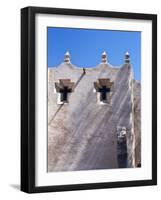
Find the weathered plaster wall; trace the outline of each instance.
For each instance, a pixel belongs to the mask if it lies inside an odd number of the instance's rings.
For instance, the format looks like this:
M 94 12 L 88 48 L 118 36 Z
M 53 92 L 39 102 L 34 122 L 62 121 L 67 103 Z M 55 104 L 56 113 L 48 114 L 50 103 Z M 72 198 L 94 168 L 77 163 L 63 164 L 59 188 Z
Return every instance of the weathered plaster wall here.
M 135 141 L 132 136 L 134 133 L 134 118 L 132 106 L 133 104 L 132 94 L 133 90 L 133 83 L 132 85 L 133 78 L 130 64 L 124 64 L 119 68 L 115 68 L 108 64 L 104 63 L 92 68 L 86 69 L 86 74 L 82 76 L 83 69 L 76 67 L 69 63 L 63 63 L 55 68 L 50 68 L 48 76 L 48 120 L 48 171 L 61 171 L 80 170 L 101 169 L 118 168 L 117 151 L 117 126 L 125 126 L 127 130 L 128 162 L 126 167 L 134 167 L 135 150 L 134 141 Z M 110 78 L 110 80 L 114 82 L 113 91 L 110 105 L 106 104 L 102 105 L 97 103 L 96 93 L 94 91 L 93 82 L 97 81 L 100 78 Z M 76 87 L 70 95 L 68 104 L 60 105 L 57 104 L 57 94 L 54 88 L 54 83 L 59 81 L 62 78 L 71 79 L 71 81 L 76 83 Z
M 134 111 L 134 124 L 135 140 L 135 166 L 139 165 L 140 163 L 141 165 L 141 86 L 140 82 L 139 82 L 135 80 L 134 81 Z

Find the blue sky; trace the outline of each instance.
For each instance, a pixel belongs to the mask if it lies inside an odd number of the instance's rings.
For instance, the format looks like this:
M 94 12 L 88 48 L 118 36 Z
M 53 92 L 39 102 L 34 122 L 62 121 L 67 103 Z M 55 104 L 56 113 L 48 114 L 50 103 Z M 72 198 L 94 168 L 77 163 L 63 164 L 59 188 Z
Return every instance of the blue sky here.
M 118 66 L 124 63 L 124 55 L 127 50 L 130 54 L 131 63 L 133 67 L 135 79 L 140 81 L 141 77 L 140 71 L 141 63 L 141 32 L 116 31 L 108 30 L 85 29 L 67 28 L 60 28 L 48 27 L 48 43 L 47 41 L 48 49 L 48 67 L 51 67 L 59 65 L 63 61 L 65 52 L 69 50 L 71 57 L 71 62 L 75 65 L 81 67 L 93 67 L 101 62 L 101 54 L 106 51 L 108 58 L 109 63 L 114 66 Z

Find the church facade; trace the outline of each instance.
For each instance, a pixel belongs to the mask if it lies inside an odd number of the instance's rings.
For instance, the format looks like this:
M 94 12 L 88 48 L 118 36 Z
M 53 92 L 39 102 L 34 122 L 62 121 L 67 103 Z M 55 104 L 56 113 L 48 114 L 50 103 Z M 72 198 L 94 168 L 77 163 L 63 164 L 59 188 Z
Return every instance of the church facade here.
M 90 68 L 74 66 L 71 62 L 70 54 L 67 52 L 65 55 L 64 60 L 58 67 L 48 68 L 48 172 L 61 171 L 89 170 L 96 169 L 132 168 L 141 166 L 141 86 L 139 82 L 134 79 L 130 57 L 128 53 L 125 54 L 124 63 L 119 67 L 114 67 L 108 63 L 107 53 L 103 52 L 100 64 Z

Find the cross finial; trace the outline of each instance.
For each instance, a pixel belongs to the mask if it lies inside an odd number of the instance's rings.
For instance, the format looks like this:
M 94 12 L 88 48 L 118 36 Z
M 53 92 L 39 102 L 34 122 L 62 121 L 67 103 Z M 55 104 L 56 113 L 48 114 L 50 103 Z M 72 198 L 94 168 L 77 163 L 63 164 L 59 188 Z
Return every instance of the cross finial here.
M 67 51 L 65 54 L 64 59 L 65 64 L 66 63 L 70 63 L 70 53 Z
M 126 52 L 125 55 L 125 63 L 130 63 L 130 56 L 129 52 Z
M 107 63 L 107 55 L 105 51 L 102 53 L 102 63 Z

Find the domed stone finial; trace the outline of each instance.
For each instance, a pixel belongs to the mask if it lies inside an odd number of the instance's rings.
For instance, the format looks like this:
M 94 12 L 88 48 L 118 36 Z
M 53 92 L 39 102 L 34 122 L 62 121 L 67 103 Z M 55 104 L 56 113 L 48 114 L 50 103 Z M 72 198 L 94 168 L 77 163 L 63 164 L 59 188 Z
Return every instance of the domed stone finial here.
M 126 52 L 125 55 L 125 63 L 130 63 L 130 56 L 129 52 Z
M 70 63 L 70 53 L 67 51 L 65 54 L 64 59 L 65 64 L 66 63 Z
M 102 53 L 102 63 L 107 63 L 107 55 L 105 51 Z

